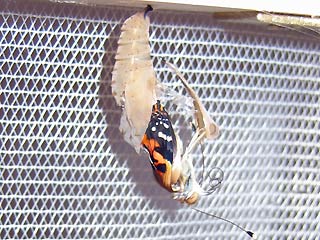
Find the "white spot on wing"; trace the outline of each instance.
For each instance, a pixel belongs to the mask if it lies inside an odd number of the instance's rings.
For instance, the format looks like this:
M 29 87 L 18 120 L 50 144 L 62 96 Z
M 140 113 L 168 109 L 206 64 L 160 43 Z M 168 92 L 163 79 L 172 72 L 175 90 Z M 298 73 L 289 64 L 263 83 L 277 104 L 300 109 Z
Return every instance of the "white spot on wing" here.
M 163 133 L 162 132 L 158 132 L 158 137 L 163 139 L 166 140 L 167 140 L 167 136 Z
M 150 129 L 154 132 L 156 131 L 156 127 L 154 126 Z
M 172 136 L 168 136 L 161 132 L 158 132 L 158 137 L 164 139 L 165 141 L 170 142 L 173 140 Z
M 169 127 L 169 125 L 165 123 L 163 123 L 163 125 L 167 130 Z

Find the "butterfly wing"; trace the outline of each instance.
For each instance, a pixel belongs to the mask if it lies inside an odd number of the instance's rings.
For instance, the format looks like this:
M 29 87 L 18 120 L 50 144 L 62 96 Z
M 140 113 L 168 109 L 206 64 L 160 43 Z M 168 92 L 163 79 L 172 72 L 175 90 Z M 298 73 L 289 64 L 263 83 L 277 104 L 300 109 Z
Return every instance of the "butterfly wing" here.
M 142 140 L 142 144 L 149 154 L 151 166 L 158 181 L 162 185 L 167 189 L 171 191 L 171 181 L 172 167 L 174 155 L 176 148 L 176 139 L 174 131 L 168 114 L 164 108 L 160 103 L 160 100 L 153 106 L 151 118 L 146 131 Z

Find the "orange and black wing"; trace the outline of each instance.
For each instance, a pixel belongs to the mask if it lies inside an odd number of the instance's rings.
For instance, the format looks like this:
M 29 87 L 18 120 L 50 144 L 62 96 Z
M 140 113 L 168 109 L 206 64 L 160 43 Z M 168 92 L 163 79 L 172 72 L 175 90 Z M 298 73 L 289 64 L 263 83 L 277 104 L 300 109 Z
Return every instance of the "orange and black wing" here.
M 150 158 L 150 162 L 153 169 L 155 175 L 160 184 L 169 190 L 171 190 L 171 173 L 174 154 L 176 147 L 176 138 L 172 126 L 169 115 L 159 101 L 153 106 L 152 114 L 149 123 L 142 142 L 142 144 L 149 154 Z

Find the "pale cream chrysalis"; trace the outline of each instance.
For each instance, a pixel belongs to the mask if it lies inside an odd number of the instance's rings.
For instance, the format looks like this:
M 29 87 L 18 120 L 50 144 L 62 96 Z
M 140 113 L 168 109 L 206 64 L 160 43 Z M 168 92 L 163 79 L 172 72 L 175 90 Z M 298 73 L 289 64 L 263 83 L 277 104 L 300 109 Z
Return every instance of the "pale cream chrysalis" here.
M 124 139 L 133 146 L 138 153 L 140 150 L 140 144 L 149 122 L 151 114 L 152 106 L 156 101 L 156 79 L 150 54 L 149 37 L 149 28 L 150 22 L 148 17 L 145 12 L 139 12 L 127 19 L 124 23 L 121 29 L 121 34 L 118 43 L 118 47 L 116 57 L 116 61 L 112 75 L 112 92 L 117 104 L 124 107 L 120 124 L 120 129 L 124 134 Z

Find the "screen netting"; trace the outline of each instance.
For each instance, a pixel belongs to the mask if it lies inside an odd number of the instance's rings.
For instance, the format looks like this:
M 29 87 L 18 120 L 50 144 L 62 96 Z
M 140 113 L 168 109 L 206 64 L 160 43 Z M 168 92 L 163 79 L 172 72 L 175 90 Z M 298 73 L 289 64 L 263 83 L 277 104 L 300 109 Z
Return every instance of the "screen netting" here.
M 112 7 L 79 6 L 68 4 L 26 1 L 8 1 L 0 0 L 0 82 L 1 86 L 0 131 L 0 166 L 1 238 L 30 238 L 143 239 L 247 239 L 246 235 L 230 225 L 196 212 L 186 206 L 176 202 L 154 181 L 146 154 L 138 155 L 131 146 L 125 143 L 118 129 L 121 111 L 115 104 L 110 87 L 111 75 L 121 23 L 139 9 Z M 220 189 L 213 194 L 200 200 L 196 207 L 229 219 L 253 231 L 262 239 L 320 239 L 320 91 L 320 40 L 297 33 L 264 25 L 249 24 L 235 19 L 227 21 L 216 19 L 210 14 L 153 11 L 150 15 L 152 56 L 159 80 L 185 94 L 178 80 L 158 59 L 163 58 L 175 63 L 186 76 L 221 129 L 220 137 L 203 145 L 206 169 L 218 166 L 224 171 L 224 180 Z M 175 127 L 184 135 L 183 116 L 171 108 Z M 200 175 L 202 154 L 199 148 L 193 157 Z

